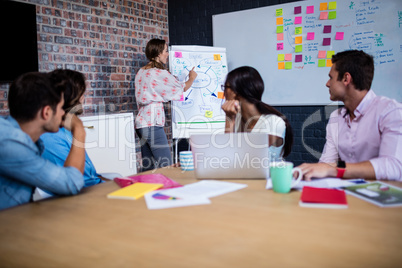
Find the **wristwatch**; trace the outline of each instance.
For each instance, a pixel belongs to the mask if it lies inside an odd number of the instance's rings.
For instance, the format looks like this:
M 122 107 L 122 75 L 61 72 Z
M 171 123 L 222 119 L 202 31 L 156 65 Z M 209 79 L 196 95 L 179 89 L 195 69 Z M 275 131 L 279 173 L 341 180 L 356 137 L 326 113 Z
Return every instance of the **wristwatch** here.
M 338 160 L 337 167 L 337 178 L 343 178 L 344 174 L 346 170 L 346 165 L 345 161 L 340 160 L 339 162 Z

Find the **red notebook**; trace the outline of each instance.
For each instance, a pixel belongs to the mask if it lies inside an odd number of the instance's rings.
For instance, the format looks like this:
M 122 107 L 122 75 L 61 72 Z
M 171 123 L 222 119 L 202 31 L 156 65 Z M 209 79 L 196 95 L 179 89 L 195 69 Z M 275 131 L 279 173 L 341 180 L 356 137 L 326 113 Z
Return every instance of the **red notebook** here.
M 303 207 L 331 208 L 347 208 L 348 206 L 345 192 L 342 190 L 323 188 L 318 188 L 314 187 L 304 186 L 302 192 L 300 200 L 299 205 Z
M 162 190 L 163 189 L 165 189 L 178 187 L 182 186 L 182 185 L 171 179 L 161 174 L 157 173 L 156 173 L 151 174 L 137 175 L 126 177 L 120 177 L 114 178 L 114 181 L 121 187 L 125 187 L 138 182 L 147 183 L 156 183 L 163 184 Z

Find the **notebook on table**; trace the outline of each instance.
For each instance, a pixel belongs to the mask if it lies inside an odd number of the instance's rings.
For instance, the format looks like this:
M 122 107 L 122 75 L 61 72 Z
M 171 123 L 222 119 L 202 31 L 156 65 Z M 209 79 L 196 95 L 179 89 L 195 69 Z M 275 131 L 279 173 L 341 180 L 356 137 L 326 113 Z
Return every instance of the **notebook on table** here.
M 193 152 L 194 168 L 195 175 L 197 179 L 266 179 L 269 175 L 269 165 L 268 134 L 258 133 L 221 133 L 217 134 L 196 134 L 190 136 L 190 141 L 191 151 Z

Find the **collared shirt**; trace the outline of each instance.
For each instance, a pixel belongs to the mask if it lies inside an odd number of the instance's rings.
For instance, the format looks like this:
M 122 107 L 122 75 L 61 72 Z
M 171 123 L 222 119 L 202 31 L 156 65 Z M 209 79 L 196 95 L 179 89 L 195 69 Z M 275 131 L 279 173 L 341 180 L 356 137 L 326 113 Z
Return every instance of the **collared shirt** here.
M 337 161 L 339 156 L 344 161 L 348 163 L 356 163 L 366 161 L 370 161 L 375 171 L 376 179 L 402 180 L 402 104 L 394 100 L 382 96 L 378 96 L 370 89 L 354 112 L 355 118 L 351 121 L 350 116 L 345 107 L 338 109 L 332 113 L 327 126 L 326 142 L 320 162 L 333 163 Z
M 163 127 L 165 123 L 165 116 L 163 103 L 172 100 L 180 100 L 183 94 L 183 90 L 185 86 L 185 83 L 179 81 L 171 74 L 166 70 L 155 68 L 148 69 L 140 69 L 137 74 L 135 80 L 135 94 L 138 107 L 138 114 L 135 119 L 135 129 L 155 126 L 159 126 Z
M 44 146 L 44 150 L 42 154 L 42 157 L 62 167 L 70 152 L 73 138 L 72 133 L 65 128 L 61 128 L 57 133 L 45 133 L 41 136 Z M 99 177 L 99 175 L 96 171 L 95 167 L 85 151 L 85 159 L 84 180 L 85 184 L 84 187 L 86 187 L 101 183 L 102 181 Z
M 76 194 L 80 191 L 84 184 L 83 176 L 79 170 L 73 167 L 61 167 L 41 157 L 43 150 L 43 142 L 39 139 L 35 144 L 29 135 L 22 131 L 17 121 L 10 116 L 4 118 L 0 116 L 0 210 L 14 206 L 23 204 L 31 201 L 34 188 L 37 187 L 56 194 L 65 195 L 69 195 Z

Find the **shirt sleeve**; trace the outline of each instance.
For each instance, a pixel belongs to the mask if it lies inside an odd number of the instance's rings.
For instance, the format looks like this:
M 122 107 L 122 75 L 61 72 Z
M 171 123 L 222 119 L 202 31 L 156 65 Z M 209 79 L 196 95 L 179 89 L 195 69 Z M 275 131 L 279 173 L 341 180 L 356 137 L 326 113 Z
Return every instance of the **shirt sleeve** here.
M 330 163 L 334 163 L 338 161 L 339 154 L 338 149 L 338 130 L 339 126 L 338 122 L 339 118 L 339 114 L 340 110 L 335 110 L 337 111 L 332 112 L 328 123 L 326 127 L 326 142 L 324 146 L 323 152 L 319 160 L 319 162 Z
M 394 108 L 384 114 L 379 122 L 379 128 L 381 132 L 381 140 L 379 152 L 379 156 L 376 158 L 370 160 L 370 161 L 374 168 L 377 179 L 398 180 L 402 181 L 402 108 Z
M 56 194 L 65 195 L 71 195 L 76 194 L 80 191 L 84 184 L 83 176 L 79 170 L 73 167 L 67 167 L 59 166 L 41 157 L 40 155 L 27 145 L 21 142 L 11 139 L 5 139 L 0 144 L 1 149 L 0 152 L 0 170 L 3 175 L 29 185 L 38 187 Z

